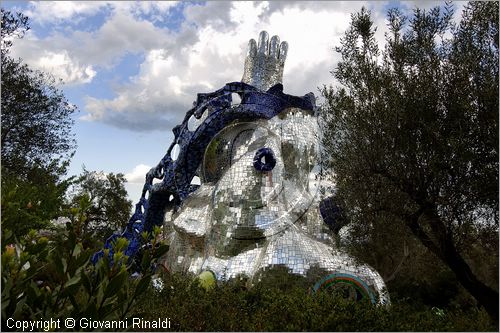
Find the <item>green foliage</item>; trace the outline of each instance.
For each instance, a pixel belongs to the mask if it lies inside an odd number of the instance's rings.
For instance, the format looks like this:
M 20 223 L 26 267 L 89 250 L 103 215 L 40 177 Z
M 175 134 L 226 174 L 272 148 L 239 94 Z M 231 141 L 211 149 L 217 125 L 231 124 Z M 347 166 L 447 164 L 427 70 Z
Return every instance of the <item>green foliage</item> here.
M 157 259 L 169 249 L 157 241 L 157 232 L 153 242 L 153 247 L 143 251 L 144 268 L 138 278 L 131 278 L 132 266 L 123 252 L 127 245 L 127 239 L 118 239 L 114 247 L 114 254 L 112 264 L 106 254 L 95 266 L 88 261 L 96 249 L 86 247 L 79 241 L 72 224 L 67 222 L 66 230 L 60 230 L 52 240 L 40 236 L 33 230 L 17 243 L 11 233 L 5 236 L 7 244 L 2 250 L 2 329 L 6 328 L 6 319 L 11 318 L 18 320 L 38 320 L 42 318 L 63 319 L 71 317 L 77 320 L 81 318 L 91 318 L 97 320 L 122 320 L 136 313 L 134 307 L 138 299 L 149 288 L 152 274 L 151 267 L 155 265 Z
M 131 210 L 132 205 L 131 201 L 127 199 L 127 193 L 124 185 L 126 181 L 124 175 L 120 173 L 116 174 L 112 173 L 106 174 L 102 172 L 89 171 L 84 168 L 82 173 L 74 183 L 70 201 L 72 207 L 79 207 L 79 211 L 73 211 L 71 218 L 74 222 L 79 224 L 78 231 L 81 235 L 89 235 L 95 237 L 105 238 L 114 232 L 121 230 L 128 220 Z
M 12 231 L 16 237 L 23 237 L 30 228 L 37 229 L 46 227 L 51 219 L 60 216 L 63 202 L 63 195 L 71 180 L 63 180 L 70 158 L 74 152 L 75 144 L 71 131 L 73 121 L 71 117 L 77 108 L 68 102 L 61 91 L 56 86 L 54 78 L 42 72 L 31 69 L 20 60 L 12 59 L 8 54 L 14 37 L 21 38 L 29 28 L 27 17 L 20 13 L 15 15 L 2 8 L 2 21 L 1 102 L 2 109 L 1 130 L 2 192 L 1 196 L 2 210 L 2 229 Z
M 352 16 L 352 22 L 337 50 L 343 58 L 333 73 L 341 86 L 322 90 L 326 100 L 323 115 L 326 125 L 324 145 L 329 157 L 328 165 L 334 173 L 338 200 L 351 224 L 352 246 L 378 269 L 390 273 L 391 269 L 384 269 L 385 265 L 397 266 L 398 259 L 405 255 L 405 246 L 430 258 L 438 257 L 454 274 L 460 282 L 492 316 L 498 318 L 498 277 L 498 9 L 498 2 L 471 2 L 466 5 L 459 25 L 453 23 L 453 7 L 448 4 L 427 11 L 415 9 L 412 17 L 406 17 L 397 8 L 388 11 L 389 30 L 385 50 L 381 53 L 378 48 L 370 13 L 364 10 Z M 471 260 L 479 257 L 481 252 L 489 264 Z
M 3 168 L 2 165 L 1 186 L 1 209 L 2 243 L 5 242 L 4 234 L 8 230 L 12 232 L 17 237 L 21 237 L 27 234 L 30 229 L 40 229 L 49 228 L 51 220 L 55 219 L 63 214 L 64 200 L 64 195 L 72 179 L 64 180 L 59 179 L 65 171 L 65 165 L 61 168 L 54 164 L 47 169 L 37 167 L 31 169 L 25 179 L 21 179 L 17 174 Z
M 55 80 L 49 75 L 42 72 L 33 70 L 19 60 L 14 60 L 7 56 L 2 59 L 1 66 L 1 84 L 2 88 L 1 101 L 2 107 L 1 148 L 2 166 L 7 169 L 24 177 L 33 167 L 45 167 L 57 160 L 63 161 L 71 157 L 74 151 L 75 143 L 71 129 L 74 122 L 71 116 L 77 111 L 76 107 L 68 102 L 61 91 L 56 88 Z
M 144 319 L 170 318 L 172 330 L 181 331 L 495 331 L 495 324 L 491 322 L 485 312 L 473 309 L 466 312 L 459 310 L 450 311 L 445 308 L 417 308 L 403 301 L 397 302 L 390 307 L 374 306 L 367 302 L 354 302 L 346 300 L 339 295 L 326 292 L 312 294 L 304 286 L 308 280 L 279 270 L 268 273 L 274 278 L 261 280 L 250 287 L 248 279 L 238 277 L 226 283 L 221 283 L 215 288 L 207 291 L 196 283 L 196 278 L 177 274 L 164 276 L 164 289 L 160 292 L 149 290 L 137 306 L 145 312 Z M 276 284 L 278 278 L 280 282 Z

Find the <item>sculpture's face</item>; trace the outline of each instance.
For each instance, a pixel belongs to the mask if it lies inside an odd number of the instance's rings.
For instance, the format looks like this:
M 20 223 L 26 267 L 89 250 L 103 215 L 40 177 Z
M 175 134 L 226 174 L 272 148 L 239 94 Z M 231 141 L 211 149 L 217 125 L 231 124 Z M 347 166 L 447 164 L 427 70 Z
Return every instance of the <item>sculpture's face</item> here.
M 214 184 L 211 206 L 211 243 L 219 245 L 214 253 L 225 254 L 234 253 L 234 240 L 251 243 L 285 229 L 296 221 L 310 205 L 316 190 L 315 168 L 317 160 L 317 124 L 315 118 L 297 109 L 284 110 L 282 115 L 269 120 L 262 120 L 250 123 L 237 123 L 227 127 L 214 138 L 206 149 L 203 165 L 203 181 Z M 223 250 L 229 246 L 230 252 Z

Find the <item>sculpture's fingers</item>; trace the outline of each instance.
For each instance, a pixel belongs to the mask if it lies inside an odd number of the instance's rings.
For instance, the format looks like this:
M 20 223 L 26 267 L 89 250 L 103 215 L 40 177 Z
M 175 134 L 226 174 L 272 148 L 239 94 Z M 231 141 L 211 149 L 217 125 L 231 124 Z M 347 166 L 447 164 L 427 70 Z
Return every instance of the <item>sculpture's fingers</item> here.
M 279 58 L 283 63 L 286 59 L 288 50 L 288 43 L 285 41 L 281 43 L 280 48 L 279 54 Z
M 254 39 L 250 39 L 248 43 L 247 57 L 255 57 L 257 53 L 257 44 L 255 40 Z
M 279 58 L 280 41 L 279 37 L 276 35 L 271 38 L 269 48 L 269 55 L 275 58 Z
M 267 32 L 266 31 L 262 31 L 259 36 L 258 47 L 258 53 L 261 54 L 266 54 L 268 50 L 268 44 L 269 36 Z

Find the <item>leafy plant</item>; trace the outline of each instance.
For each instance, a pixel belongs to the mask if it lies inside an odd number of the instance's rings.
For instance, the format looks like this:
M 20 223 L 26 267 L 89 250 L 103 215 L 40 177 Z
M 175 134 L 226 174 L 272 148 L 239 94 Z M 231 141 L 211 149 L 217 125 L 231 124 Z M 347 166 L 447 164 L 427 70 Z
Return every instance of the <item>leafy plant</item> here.
M 70 192 L 70 200 L 73 206 L 82 208 L 78 214 L 82 214 L 86 217 L 81 222 L 79 232 L 83 235 L 88 234 L 91 236 L 103 239 L 107 238 L 114 232 L 123 228 L 130 215 L 132 205 L 130 200 L 127 199 L 127 192 L 125 188 L 126 179 L 122 173 L 117 174 L 111 173 L 106 174 L 102 172 L 90 171 L 83 168 L 82 174 L 74 181 L 72 189 Z
M 143 251 L 141 270 L 133 277 L 132 263 L 123 252 L 127 245 L 127 239 L 118 238 L 114 244 L 112 261 L 107 254 L 93 266 L 89 259 L 96 249 L 85 248 L 79 240 L 71 223 L 66 223 L 66 229 L 58 234 L 53 240 L 38 234 L 33 230 L 17 243 L 11 233 L 5 236 L 7 243 L 11 243 L 2 249 L 2 328 L 6 330 L 6 319 L 11 318 L 18 320 L 38 320 L 42 318 L 60 319 L 71 317 L 77 320 L 81 318 L 91 318 L 98 320 L 124 319 L 132 313 L 139 297 L 149 288 L 155 261 L 168 250 L 168 246 L 162 244 L 157 240 L 160 233 L 159 227 L 153 231 L 153 246 Z
M 160 292 L 148 290 L 137 305 L 138 310 L 143 311 L 145 320 L 168 318 L 172 324 L 171 330 L 182 331 L 494 331 L 498 329 L 484 310 L 473 308 L 467 311 L 447 308 L 417 307 L 403 299 L 393 299 L 393 303 L 390 307 L 376 306 L 368 302 L 357 302 L 345 299 L 339 293 L 326 291 L 311 293 L 307 286 L 311 285 L 308 278 L 291 274 L 285 269 L 277 268 L 269 271 L 250 287 L 248 278 L 240 276 L 207 290 L 200 286 L 195 277 L 176 273 L 163 275 L 164 289 Z

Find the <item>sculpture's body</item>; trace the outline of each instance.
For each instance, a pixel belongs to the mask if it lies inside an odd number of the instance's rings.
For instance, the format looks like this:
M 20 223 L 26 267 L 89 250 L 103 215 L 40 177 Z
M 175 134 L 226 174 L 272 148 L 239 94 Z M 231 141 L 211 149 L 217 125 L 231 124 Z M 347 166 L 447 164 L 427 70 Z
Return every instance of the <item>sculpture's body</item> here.
M 133 255 L 138 247 L 138 234 L 143 230 L 162 223 L 166 211 L 165 225 L 171 232 L 168 236 L 170 248 L 164 263 L 169 270 L 199 273 L 210 269 L 220 281 L 243 274 L 252 279 L 268 268 L 278 266 L 286 267 L 293 274 L 307 275 L 312 270 L 323 272 L 314 289 L 337 282 L 351 283 L 361 295 L 386 304 L 389 300 L 381 276 L 367 265 L 356 264 L 353 259 L 335 249 L 319 211 L 320 163 L 319 129 L 315 113 L 314 97 L 311 93 L 301 98 L 283 94 L 281 84 L 287 45 L 274 36 L 269 43 L 267 33 L 262 32 L 258 44 L 251 39 L 242 83 L 233 83 L 212 94 L 199 95 L 196 105 L 187 115 L 182 125 L 174 129 L 175 141 L 159 165 L 148 173 L 142 197 L 124 235 L 131 240 L 128 254 Z M 194 175 L 201 178 L 201 186 L 190 184 Z M 237 93 L 242 100 L 239 104 L 234 103 L 231 93 Z M 161 178 L 163 183 L 152 185 L 153 178 Z

